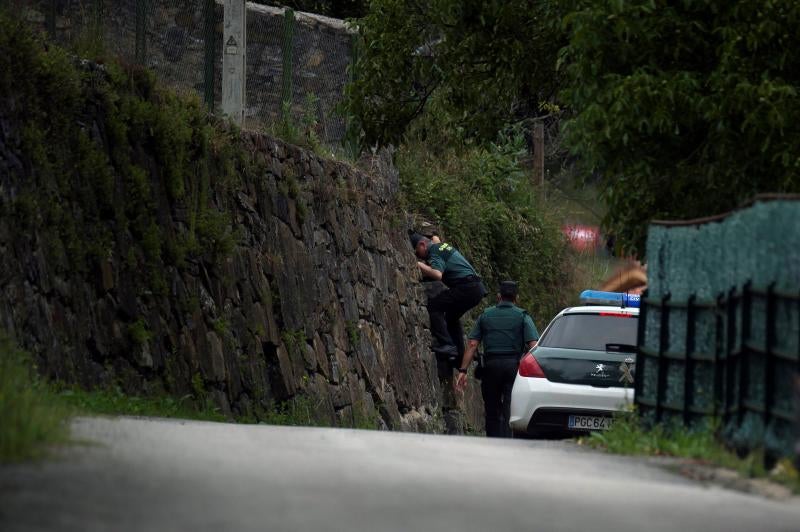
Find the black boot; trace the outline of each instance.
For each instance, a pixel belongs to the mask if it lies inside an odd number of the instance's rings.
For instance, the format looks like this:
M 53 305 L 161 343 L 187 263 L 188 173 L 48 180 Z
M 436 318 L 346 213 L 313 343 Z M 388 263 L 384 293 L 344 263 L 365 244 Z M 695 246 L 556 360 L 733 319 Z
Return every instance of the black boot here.
M 457 368 L 460 364 L 460 359 L 457 348 L 453 345 L 440 345 L 432 348 L 433 352 L 437 354 L 441 358 L 447 361 L 448 365 L 453 368 Z

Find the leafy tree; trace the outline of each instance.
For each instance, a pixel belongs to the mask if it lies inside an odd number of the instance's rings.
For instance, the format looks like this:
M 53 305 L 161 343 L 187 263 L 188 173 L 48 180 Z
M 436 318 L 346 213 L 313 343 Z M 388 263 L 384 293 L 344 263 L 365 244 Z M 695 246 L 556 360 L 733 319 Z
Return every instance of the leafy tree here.
M 558 3 L 526 0 L 432 0 L 428 2 L 413 0 L 372 0 L 368 14 L 358 22 L 362 44 L 355 69 L 356 79 L 348 88 L 347 109 L 360 121 L 367 143 L 397 142 L 403 135 L 409 123 L 422 114 L 431 101 L 438 100 L 446 120 L 440 126 L 466 137 L 492 141 L 503 127 L 511 121 L 538 114 L 542 103 L 550 100 L 557 85 L 555 66 L 557 51 L 563 43 L 555 10 Z
M 570 40 L 560 56 L 561 71 L 566 75 L 566 86 L 561 95 L 573 114 L 564 129 L 569 146 L 586 168 L 601 175 L 608 208 L 607 224 L 623 248 L 642 253 L 648 220 L 698 217 L 729 210 L 758 192 L 800 191 L 800 97 L 800 46 L 797 29 L 800 25 L 800 3 L 796 0 L 580 0 L 564 21 Z

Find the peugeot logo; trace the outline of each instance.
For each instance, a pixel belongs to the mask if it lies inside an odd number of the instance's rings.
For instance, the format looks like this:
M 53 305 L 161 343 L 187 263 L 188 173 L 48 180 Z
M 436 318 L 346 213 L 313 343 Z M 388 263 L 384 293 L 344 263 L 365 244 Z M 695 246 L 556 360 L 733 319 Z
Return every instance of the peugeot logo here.
M 604 364 L 595 364 L 595 371 L 589 374 L 591 377 L 600 378 L 605 378 L 609 377 L 609 373 L 606 372 L 607 366 Z

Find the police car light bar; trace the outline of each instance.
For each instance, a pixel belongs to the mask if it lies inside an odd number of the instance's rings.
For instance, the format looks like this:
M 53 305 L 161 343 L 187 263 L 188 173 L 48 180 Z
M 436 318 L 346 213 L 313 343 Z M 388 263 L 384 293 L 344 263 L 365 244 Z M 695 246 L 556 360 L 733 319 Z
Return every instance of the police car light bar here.
M 640 295 L 629 294 L 616 292 L 609 292 L 593 290 L 584 290 L 580 295 L 580 302 L 586 305 L 603 305 L 627 307 L 636 308 L 640 308 Z

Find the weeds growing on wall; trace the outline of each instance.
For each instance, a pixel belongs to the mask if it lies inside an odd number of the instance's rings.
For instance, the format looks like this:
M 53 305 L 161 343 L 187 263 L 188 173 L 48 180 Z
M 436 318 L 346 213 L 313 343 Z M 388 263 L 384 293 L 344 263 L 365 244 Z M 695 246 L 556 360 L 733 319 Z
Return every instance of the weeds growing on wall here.
M 216 409 L 206 402 L 201 408 L 197 398 L 188 396 L 181 398 L 176 398 L 167 396 L 149 397 L 142 397 L 127 395 L 118 388 L 106 390 L 97 390 L 89 391 L 74 387 L 61 389 L 58 395 L 60 400 L 71 408 L 75 414 L 92 415 L 123 415 L 174 418 L 213 421 L 227 421 L 226 417 Z
M 259 172 L 258 164 L 242 145 L 240 131 L 209 116 L 197 97 L 180 96 L 158 86 L 152 73 L 144 69 L 108 60 L 97 63 L 85 61 L 33 32 L 25 22 L 0 8 L 0 91 L 4 153 L 17 163 L 7 167 L 0 204 L 0 213 L 11 235 L 25 235 L 15 240 L 25 253 L 41 252 L 51 275 L 97 284 L 111 270 L 142 298 L 167 297 L 169 277 L 182 270 L 196 268 L 199 263 L 210 271 L 231 253 L 241 237 L 232 224 L 228 193 L 243 177 Z M 138 316 L 128 316 L 124 336 L 131 347 L 151 341 L 153 324 Z M 64 374 L 63 378 L 76 382 L 79 376 Z
M 40 236 L 50 263 L 58 269 L 89 274 L 102 262 L 116 256 L 129 268 L 131 275 L 144 277 L 142 285 L 154 294 L 166 293 L 165 266 L 183 266 L 189 256 L 213 262 L 231 252 L 237 238 L 228 213 L 212 204 L 216 193 L 235 184 L 239 174 L 252 166 L 237 149 L 238 132 L 223 128 L 207 115 L 198 98 L 178 96 L 157 86 L 154 75 L 146 70 L 108 61 L 101 65 L 81 61 L 34 33 L 21 21 L 0 11 L 0 48 L 9 52 L 0 57 L 0 96 L 7 105 L 4 113 L 10 138 L 22 159 L 23 167 L 11 170 L 17 193 L 8 207 L 18 223 L 16 229 Z M 177 233 L 165 231 L 164 215 L 174 208 L 188 213 L 187 230 Z M 150 167 L 143 153 L 153 153 L 157 168 Z M 34 169 L 26 176 L 24 168 Z
M 300 120 L 294 120 L 290 102 L 286 101 L 282 105 L 281 119 L 269 128 L 267 133 L 289 143 L 307 148 L 320 155 L 327 156 L 331 155 L 323 145 L 318 131 L 319 123 L 317 114 L 319 103 L 318 97 L 311 93 L 307 93 L 304 103 Z

